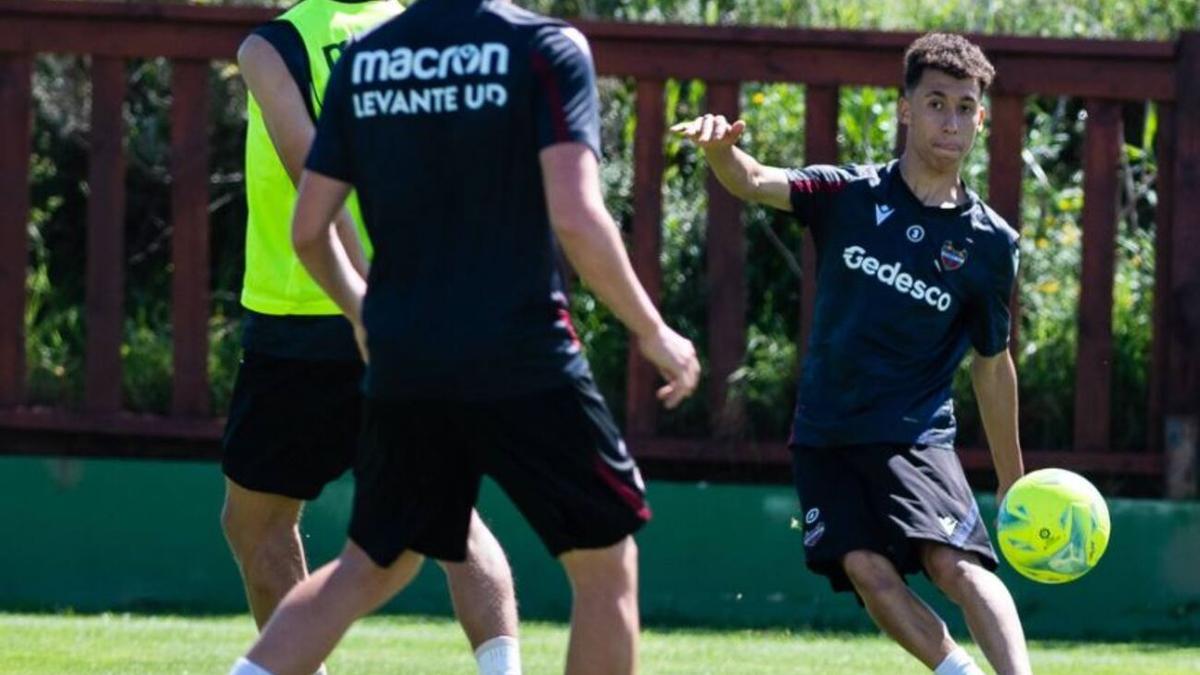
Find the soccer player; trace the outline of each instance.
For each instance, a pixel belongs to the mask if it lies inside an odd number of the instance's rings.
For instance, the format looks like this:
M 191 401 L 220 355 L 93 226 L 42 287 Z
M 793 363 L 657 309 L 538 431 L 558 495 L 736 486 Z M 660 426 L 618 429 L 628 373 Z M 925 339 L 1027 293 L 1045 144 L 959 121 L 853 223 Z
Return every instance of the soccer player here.
M 223 469 L 227 479 L 222 525 L 242 574 L 252 615 L 261 628 L 289 589 L 308 574 L 298 530 L 300 507 L 353 464 L 360 423 L 362 364 L 350 323 L 305 271 L 292 249 L 290 224 L 297 193 L 294 185 L 315 132 L 314 122 L 322 107 L 321 96 L 333 63 L 352 34 L 361 33 L 398 14 L 402 6 L 389 0 L 352 3 L 327 0 L 305 0 L 246 38 L 237 57 L 250 93 L 246 156 L 246 185 L 249 210 L 243 304 L 246 309 L 243 339 L 244 348 L 225 435 Z M 454 606 L 485 673 L 519 672 L 516 608 L 511 575 L 502 550 L 482 522 L 472 515 L 470 554 L 465 562 L 445 565 Z M 354 233 L 361 222 L 357 200 L 352 196 L 331 215 L 356 269 L 367 271 L 366 253 Z
M 877 625 L 938 675 L 983 672 L 950 636 L 943 621 L 904 584 L 904 576 L 921 570 L 962 610 L 973 637 L 998 674 L 1030 673 L 1022 628 L 1011 595 L 993 572 L 998 562 L 953 446 L 956 432 L 950 391 L 954 373 L 969 348 L 974 350 L 970 371 L 999 482 L 998 498 L 1024 473 L 1018 437 L 1016 374 L 1007 347 L 1010 323 L 1008 305 L 1017 266 L 1017 234 L 963 183 L 960 169 L 986 117 L 982 98 L 995 72 L 979 48 L 958 35 L 930 34 L 915 41 L 906 52 L 900 114 L 909 131 L 901 159 L 881 166 L 813 166 L 791 170 L 765 166 L 734 146 L 747 125 L 709 114 L 673 128 L 699 145 L 721 184 L 739 198 L 791 212 L 811 231 L 818 255 L 818 278 L 813 325 L 803 369 L 791 439 L 796 487 L 805 510 L 804 543 L 808 568 L 829 578 L 835 591 L 854 590 Z
M 693 345 L 666 326 L 632 271 L 618 232 L 603 203 L 598 177 L 599 123 L 595 76 L 586 40 L 575 28 L 497 0 L 420 0 L 400 16 L 351 44 L 330 80 L 316 137 L 301 183 L 292 237 L 305 267 L 360 329 L 368 356 L 363 444 L 355 466 L 356 492 L 349 541 L 340 557 L 291 590 L 235 673 L 307 673 L 317 666 L 353 621 L 391 597 L 410 581 L 424 557 L 460 561 L 468 550 L 467 530 L 482 474 L 494 476 L 565 569 L 573 592 L 572 626 L 566 672 L 617 675 L 635 672 L 638 625 L 636 532 L 649 517 L 643 482 L 595 385 L 571 325 L 553 246 L 556 238 L 582 278 L 633 333 L 632 340 L 667 380 L 658 395 L 671 408 L 694 390 L 699 369 Z M 339 245 L 328 223 L 353 185 L 360 197 L 376 256 L 365 283 Z

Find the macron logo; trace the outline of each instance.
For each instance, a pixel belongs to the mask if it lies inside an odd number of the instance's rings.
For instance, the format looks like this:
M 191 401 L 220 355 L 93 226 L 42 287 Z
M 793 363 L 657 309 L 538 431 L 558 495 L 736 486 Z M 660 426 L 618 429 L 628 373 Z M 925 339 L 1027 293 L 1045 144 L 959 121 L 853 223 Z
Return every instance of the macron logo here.
M 389 51 L 382 49 L 358 52 L 353 60 L 352 83 L 356 85 L 377 82 L 399 82 L 412 78 L 424 81 L 436 79 L 445 79 L 451 76 L 496 75 L 507 75 L 509 68 L 509 49 L 504 43 L 490 43 L 453 45 L 440 50 L 429 47 L 414 49 L 400 47 Z
M 894 213 L 894 208 L 886 205 L 876 204 L 875 207 L 875 216 L 877 227 L 885 221 Z

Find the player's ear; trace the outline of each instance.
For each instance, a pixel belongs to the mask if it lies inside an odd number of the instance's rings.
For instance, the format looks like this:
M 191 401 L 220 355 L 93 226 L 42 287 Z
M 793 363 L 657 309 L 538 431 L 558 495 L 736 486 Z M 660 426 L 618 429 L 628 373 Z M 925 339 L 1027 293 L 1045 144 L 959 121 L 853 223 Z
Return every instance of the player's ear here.
M 898 102 L 898 109 L 901 125 L 911 125 L 911 106 L 908 97 L 908 93 L 902 89 L 900 98 Z
M 988 116 L 988 109 L 981 104 L 977 110 L 977 124 L 976 122 L 977 131 L 982 131 L 987 120 Z

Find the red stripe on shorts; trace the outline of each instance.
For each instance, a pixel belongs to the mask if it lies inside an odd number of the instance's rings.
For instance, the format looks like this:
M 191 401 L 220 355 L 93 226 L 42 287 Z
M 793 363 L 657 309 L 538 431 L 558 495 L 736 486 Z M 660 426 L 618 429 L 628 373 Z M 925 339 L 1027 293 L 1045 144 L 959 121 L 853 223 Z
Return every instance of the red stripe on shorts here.
M 622 481 L 613 469 L 598 456 L 593 460 L 597 471 L 601 477 L 636 514 L 643 521 L 649 520 L 651 516 L 651 511 L 640 492 L 634 489 Z
M 573 324 L 569 311 L 565 308 L 559 307 L 558 312 L 559 320 L 563 325 L 568 333 L 573 345 L 577 348 L 581 348 L 581 341 Z

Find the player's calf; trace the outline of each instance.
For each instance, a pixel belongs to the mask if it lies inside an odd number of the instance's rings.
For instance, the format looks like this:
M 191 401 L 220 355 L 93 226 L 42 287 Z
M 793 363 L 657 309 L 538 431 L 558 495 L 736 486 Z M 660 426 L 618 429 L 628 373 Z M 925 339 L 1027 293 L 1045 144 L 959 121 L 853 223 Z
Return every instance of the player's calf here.
M 499 543 L 479 518 L 476 512 L 472 511 L 465 562 L 457 563 L 439 563 L 446 575 L 455 613 L 473 649 L 481 675 L 519 675 L 521 671 L 518 637 L 518 618 L 511 570 L 504 552 Z
M 229 481 L 221 516 L 221 526 L 242 576 L 248 601 L 257 624 L 262 627 L 288 591 L 306 576 L 307 569 L 303 550 L 297 528 L 301 502 L 282 496 L 249 491 Z
M 907 651 L 939 675 L 976 675 L 974 662 L 952 639 L 944 622 L 908 588 L 892 561 L 884 556 L 870 550 L 854 550 L 845 555 L 842 560 L 843 568 L 874 622 Z
M 962 609 L 968 628 L 988 660 L 999 675 L 1026 675 L 1031 672 L 1027 648 L 1019 616 L 1011 595 L 1000 579 L 983 565 L 975 554 L 936 544 L 930 543 L 923 546 L 921 553 L 924 568 L 935 585 Z
M 632 537 L 625 537 L 621 542 L 602 549 L 576 549 L 563 554 L 560 558 L 570 581 L 573 593 L 571 632 L 566 671 L 568 675 L 631 675 L 637 671 L 637 645 L 640 626 L 637 583 L 637 547 Z
M 319 569 L 289 592 L 245 658 L 248 667 L 256 667 L 276 675 L 305 675 L 316 670 L 355 620 L 376 609 L 410 582 L 419 570 L 424 557 L 410 551 L 404 552 L 387 567 L 381 567 L 352 541 L 337 559 Z
M 923 566 L 931 581 L 952 601 L 961 606 L 966 599 L 979 593 L 982 574 L 990 574 L 981 564 L 978 557 L 972 553 L 937 544 L 930 543 L 922 547 L 922 560 Z

